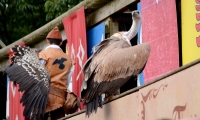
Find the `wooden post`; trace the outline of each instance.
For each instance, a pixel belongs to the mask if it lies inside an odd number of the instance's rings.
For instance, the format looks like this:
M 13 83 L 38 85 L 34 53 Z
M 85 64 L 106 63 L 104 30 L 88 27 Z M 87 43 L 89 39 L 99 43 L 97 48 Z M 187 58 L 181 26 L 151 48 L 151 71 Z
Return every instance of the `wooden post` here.
M 2 47 L 2 48 L 6 46 L 2 41 L 0 38 L 0 47 Z

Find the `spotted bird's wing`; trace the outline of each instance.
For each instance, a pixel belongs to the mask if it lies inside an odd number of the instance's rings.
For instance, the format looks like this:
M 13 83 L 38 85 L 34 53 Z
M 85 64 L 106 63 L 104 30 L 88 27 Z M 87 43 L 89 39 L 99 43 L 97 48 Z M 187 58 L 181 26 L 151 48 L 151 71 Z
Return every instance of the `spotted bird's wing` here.
M 44 115 L 46 107 L 48 95 L 49 85 L 50 81 L 50 77 L 48 72 L 44 65 L 43 66 L 39 60 L 38 55 L 38 54 L 35 50 L 28 47 L 16 46 L 10 49 L 13 53 L 14 53 L 11 58 L 12 63 L 11 64 L 11 65 L 6 68 L 5 71 L 9 77 L 11 81 L 13 81 L 19 85 L 19 91 L 23 93 L 22 97 L 20 101 L 24 107 L 23 115 L 25 116 L 25 120 L 31 118 L 31 120 L 38 119 L 43 115 Z

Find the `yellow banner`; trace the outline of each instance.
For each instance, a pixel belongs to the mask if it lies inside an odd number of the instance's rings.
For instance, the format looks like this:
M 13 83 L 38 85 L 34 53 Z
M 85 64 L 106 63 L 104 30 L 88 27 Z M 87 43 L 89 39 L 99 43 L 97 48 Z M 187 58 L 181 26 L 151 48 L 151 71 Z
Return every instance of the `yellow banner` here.
M 199 58 L 200 58 L 200 0 L 183 0 L 181 1 L 181 5 L 182 23 L 182 55 L 183 65 L 184 65 L 193 61 Z

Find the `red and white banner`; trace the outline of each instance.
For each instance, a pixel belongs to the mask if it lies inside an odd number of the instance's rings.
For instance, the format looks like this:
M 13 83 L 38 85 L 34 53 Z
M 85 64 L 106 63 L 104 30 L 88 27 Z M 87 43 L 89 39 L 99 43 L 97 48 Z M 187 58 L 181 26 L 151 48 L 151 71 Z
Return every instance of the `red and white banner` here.
M 74 67 L 75 68 L 74 71 L 72 78 L 72 90 L 79 98 L 81 97 L 80 93 L 83 76 L 83 74 L 81 71 L 82 68 L 87 59 L 87 52 L 86 37 L 86 33 L 84 7 L 81 8 L 67 17 L 63 19 L 63 23 L 67 38 L 68 42 L 67 44 L 68 50 L 68 54 L 75 62 L 76 63 Z
M 19 87 L 17 86 L 19 85 L 15 86 L 14 87 L 13 82 L 9 82 L 9 120 L 24 120 L 23 112 L 24 108 L 22 105 L 21 103 L 20 105 L 20 100 L 22 96 L 22 93 L 18 92 Z
M 14 83 L 8 80 L 8 97 L 7 97 L 9 102 L 7 103 L 8 105 L 6 106 L 10 108 L 6 108 L 10 110 L 6 111 L 10 113 L 9 114 L 7 113 L 8 116 L 6 117 L 9 117 L 9 120 L 23 120 L 25 119 L 23 115 L 24 106 L 23 108 L 22 104 L 20 104 L 20 100 L 22 96 L 22 92 L 21 94 L 18 90 L 19 88 L 17 84 L 16 86 L 13 84 Z M 8 50 L 9 58 L 11 58 L 10 57 L 13 53 L 12 51 Z M 25 46 L 25 44 L 26 43 L 22 42 L 18 45 L 23 46 Z M 10 59 L 8 60 L 11 62 Z
M 176 0 L 139 0 L 141 1 L 142 21 L 142 40 L 143 42 L 147 42 L 151 45 L 151 50 L 150 55 L 148 61 L 144 70 L 144 78 L 145 83 L 146 83 L 160 76 L 178 68 L 179 66 L 179 61 L 178 32 L 177 25 L 176 4 Z M 167 8 L 167 12 L 164 8 L 167 6 L 171 6 Z

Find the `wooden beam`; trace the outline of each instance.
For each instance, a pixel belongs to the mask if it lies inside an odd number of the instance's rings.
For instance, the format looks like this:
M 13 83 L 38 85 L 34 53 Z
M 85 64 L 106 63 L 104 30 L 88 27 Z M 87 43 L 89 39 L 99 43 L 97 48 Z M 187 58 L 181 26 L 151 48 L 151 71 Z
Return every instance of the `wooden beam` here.
M 5 59 L 1 61 L 0 64 L 0 71 L 6 70 L 4 69 L 9 66 L 9 61 L 6 59 Z
M 130 4 L 135 3 L 133 2 L 137 2 L 140 0 L 113 0 L 113 1 L 100 8 L 91 14 L 87 16 L 86 21 L 87 28 L 88 27 L 90 27 L 98 23 L 111 15 L 125 7 L 129 5 Z

